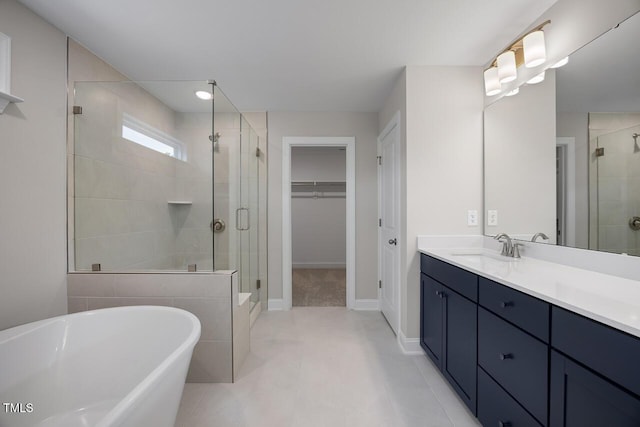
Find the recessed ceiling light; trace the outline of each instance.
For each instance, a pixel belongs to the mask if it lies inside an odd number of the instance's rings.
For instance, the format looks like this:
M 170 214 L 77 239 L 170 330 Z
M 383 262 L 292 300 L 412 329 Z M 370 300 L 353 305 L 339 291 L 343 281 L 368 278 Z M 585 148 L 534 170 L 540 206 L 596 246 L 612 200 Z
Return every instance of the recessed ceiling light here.
M 206 100 L 210 100 L 212 99 L 212 95 L 211 93 L 207 91 L 199 90 L 200 91 L 196 91 L 195 94 L 199 99 Z

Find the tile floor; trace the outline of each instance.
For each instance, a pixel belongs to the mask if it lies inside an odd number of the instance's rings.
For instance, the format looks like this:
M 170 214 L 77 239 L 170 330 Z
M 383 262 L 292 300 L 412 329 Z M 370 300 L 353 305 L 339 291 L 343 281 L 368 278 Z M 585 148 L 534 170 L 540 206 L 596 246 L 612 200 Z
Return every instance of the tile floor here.
M 186 384 L 176 427 L 230 426 L 275 427 L 359 427 L 480 426 L 425 356 L 409 356 L 402 354 L 388 325 L 379 312 L 357 312 L 338 307 L 298 307 L 286 312 L 262 312 L 251 332 L 251 351 L 235 384 Z

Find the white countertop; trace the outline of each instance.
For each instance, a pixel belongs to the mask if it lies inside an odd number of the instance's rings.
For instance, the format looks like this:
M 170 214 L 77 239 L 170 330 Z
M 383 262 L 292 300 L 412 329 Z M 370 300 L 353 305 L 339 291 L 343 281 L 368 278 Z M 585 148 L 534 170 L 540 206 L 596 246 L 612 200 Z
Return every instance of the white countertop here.
M 619 277 L 524 256 L 519 259 L 504 257 L 492 249 L 473 247 L 441 248 L 428 248 L 419 244 L 418 250 L 421 252 L 507 286 L 633 335 L 640 338 L 640 281 Z M 486 256 L 465 256 L 465 254 L 477 254 L 481 252 Z

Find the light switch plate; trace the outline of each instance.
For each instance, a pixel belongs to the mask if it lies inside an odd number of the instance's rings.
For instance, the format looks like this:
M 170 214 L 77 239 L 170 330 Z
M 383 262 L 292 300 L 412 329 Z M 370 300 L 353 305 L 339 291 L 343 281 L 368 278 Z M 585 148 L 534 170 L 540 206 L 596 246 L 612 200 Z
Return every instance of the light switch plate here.
M 487 213 L 487 225 L 490 226 L 497 226 L 498 224 L 498 211 L 496 210 L 488 210 Z
M 468 210 L 467 219 L 468 226 L 477 226 L 478 224 L 478 211 L 476 210 Z

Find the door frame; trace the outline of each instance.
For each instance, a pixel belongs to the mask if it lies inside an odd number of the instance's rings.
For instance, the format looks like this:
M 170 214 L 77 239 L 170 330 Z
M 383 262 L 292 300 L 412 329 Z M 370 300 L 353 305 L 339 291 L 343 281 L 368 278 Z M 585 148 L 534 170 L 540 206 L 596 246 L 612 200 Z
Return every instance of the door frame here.
M 397 331 L 393 331 L 400 337 L 401 325 L 401 289 L 403 238 L 400 234 L 402 227 L 402 222 L 400 204 L 402 186 L 400 181 L 401 177 L 397 176 L 396 200 L 394 202 L 398 202 L 396 205 L 399 231 L 397 248 L 400 252 L 399 261 L 400 265 L 397 266 L 396 289 L 396 308 L 397 317 L 396 322 Z M 393 131 L 397 132 L 398 138 L 398 149 L 401 153 L 401 120 L 400 111 L 397 111 L 377 138 L 377 155 L 381 156 L 382 141 L 389 133 Z M 382 240 L 382 231 L 380 226 L 378 226 L 378 281 L 382 280 L 382 267 L 383 259 L 382 250 L 384 242 Z M 382 177 L 380 166 L 377 170 L 378 180 L 378 219 L 382 218 L 382 200 L 381 196 L 382 188 Z M 381 288 L 378 288 L 378 298 L 380 311 L 382 311 L 382 306 L 383 302 Z M 400 156 L 397 157 L 396 171 L 400 172 Z
M 283 137 L 282 150 L 282 270 L 283 292 L 283 310 L 290 310 L 292 306 L 292 234 L 291 211 L 291 148 L 296 147 L 346 147 L 346 305 L 349 310 L 355 307 L 355 253 L 356 239 L 355 228 L 355 137 Z
M 575 247 L 576 241 L 576 206 L 575 202 L 576 194 L 576 183 L 575 166 L 576 162 L 575 153 L 575 137 L 556 137 L 556 147 L 561 147 L 564 154 L 564 162 L 563 167 L 565 195 L 564 200 L 564 243 L 565 246 Z

